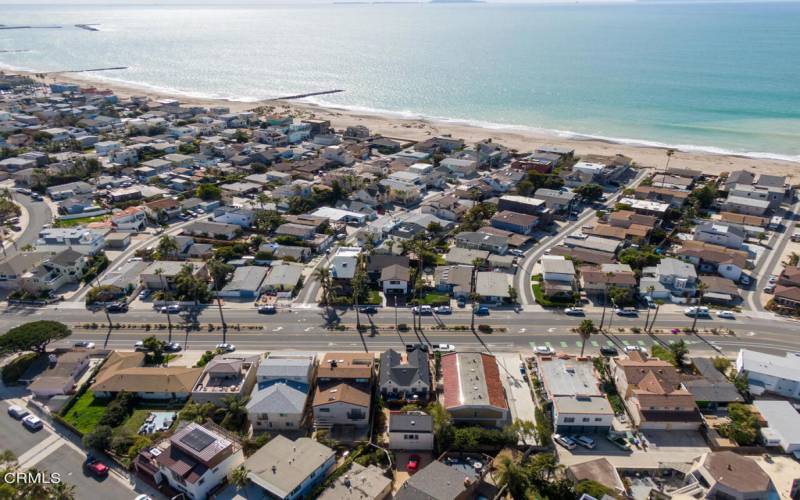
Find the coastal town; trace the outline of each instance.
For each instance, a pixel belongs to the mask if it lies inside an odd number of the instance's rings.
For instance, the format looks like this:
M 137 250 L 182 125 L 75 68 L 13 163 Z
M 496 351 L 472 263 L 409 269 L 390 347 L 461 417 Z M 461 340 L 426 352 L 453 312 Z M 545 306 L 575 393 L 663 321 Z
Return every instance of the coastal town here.
M 600 155 L 543 143 L 517 150 L 488 137 L 473 143 L 452 135 L 379 134 L 362 124 L 340 125 L 277 101 L 240 112 L 224 103 L 200 107 L 173 97 L 122 95 L 101 87 L 0 72 L 0 346 L 1 390 L 0 465 L 7 479 L 35 471 L 60 477 L 46 485 L 6 480 L 0 489 L 9 498 L 353 499 L 717 499 L 800 499 L 800 370 L 796 369 L 800 312 L 800 205 L 792 179 L 753 168 L 720 172 L 685 167 L 674 150 L 664 150 L 661 164 L 643 164 L 623 154 Z

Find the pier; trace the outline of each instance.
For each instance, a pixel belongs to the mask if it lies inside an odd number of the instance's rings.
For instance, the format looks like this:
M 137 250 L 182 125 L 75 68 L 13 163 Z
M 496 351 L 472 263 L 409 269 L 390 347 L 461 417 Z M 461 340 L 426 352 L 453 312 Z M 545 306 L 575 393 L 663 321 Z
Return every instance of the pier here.
M 344 89 L 335 89 L 331 90 L 315 92 L 300 94 L 281 97 L 269 99 L 269 101 L 295 100 L 315 96 L 332 94 L 344 92 Z
M 69 70 L 53 71 L 45 72 L 41 74 L 50 75 L 57 74 L 74 73 L 95 72 L 117 70 L 124 70 L 129 68 L 125 66 L 121 66 L 119 67 L 115 67 L 93 68 L 89 69 Z
M 101 31 L 93 26 L 97 26 L 97 24 L 76 24 L 75 27 L 89 31 L 95 31 L 93 32 Z
M 25 29 L 61 29 L 63 26 L 55 26 L 57 25 L 49 26 L 33 26 L 29 25 L 19 26 L 5 26 L 0 26 L 0 30 L 4 30 Z

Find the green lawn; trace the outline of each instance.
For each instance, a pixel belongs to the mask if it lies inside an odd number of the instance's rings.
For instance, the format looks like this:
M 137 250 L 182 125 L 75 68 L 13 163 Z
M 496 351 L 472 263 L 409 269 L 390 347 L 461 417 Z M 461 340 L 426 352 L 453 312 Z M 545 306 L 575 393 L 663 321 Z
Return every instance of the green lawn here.
M 573 305 L 576 300 L 574 297 L 565 299 L 557 298 L 559 299 L 552 299 L 545 296 L 542 287 L 541 283 L 533 283 L 531 286 L 535 297 L 536 303 L 544 307 L 565 307 Z
M 75 403 L 70 409 L 64 417 L 65 420 L 76 428 L 81 432 L 85 434 L 92 431 L 94 429 L 104 413 L 108 401 L 96 399 L 91 391 L 86 391 Z
M 438 305 L 445 304 L 445 305 L 450 303 L 450 296 L 446 294 L 428 292 L 421 298 L 421 303 L 427 305 Z
M 74 227 L 79 225 L 86 224 L 94 222 L 99 222 L 104 220 L 109 216 L 105 215 L 98 215 L 100 216 L 87 217 L 65 220 L 56 220 L 52 226 L 58 228 L 63 228 Z
M 378 305 L 382 304 L 382 299 L 379 291 L 375 290 L 369 290 L 368 294 L 368 298 L 366 303 L 370 305 Z
M 139 429 L 144 423 L 146 419 L 152 410 L 148 409 L 135 409 L 129 418 L 115 430 L 119 433 L 120 431 L 124 434 L 128 434 L 137 435 Z

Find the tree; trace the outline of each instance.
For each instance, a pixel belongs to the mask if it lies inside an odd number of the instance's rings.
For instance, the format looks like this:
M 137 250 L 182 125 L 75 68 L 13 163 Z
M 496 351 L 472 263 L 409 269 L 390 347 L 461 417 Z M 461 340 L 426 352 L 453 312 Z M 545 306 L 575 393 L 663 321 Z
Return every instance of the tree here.
M 443 229 L 443 228 L 440 223 L 439 223 L 435 221 L 431 221 L 427 226 L 427 230 L 431 233 L 436 234 L 440 233 Z
M 246 132 L 242 129 L 237 129 L 234 134 L 233 136 L 234 140 L 238 143 L 244 143 L 248 142 L 249 138 Z
M 652 332 L 652 329 L 657 319 L 658 313 L 660 309 L 660 307 L 664 304 L 664 300 L 656 300 L 655 302 L 656 306 L 651 323 L 650 323 L 648 332 Z
M 44 353 L 48 344 L 51 342 L 60 340 L 70 336 L 72 332 L 67 326 L 62 323 L 54 321 L 33 321 L 11 329 L 0 338 L 0 352 L 5 353 L 13 353 L 25 351 L 34 351 L 40 353 Z
M 155 275 L 159 277 L 161 287 L 163 302 L 163 306 L 167 314 L 168 326 L 169 337 L 171 342 L 172 325 L 171 320 L 171 314 L 169 309 L 167 305 L 168 295 L 168 288 L 163 277 L 163 269 L 159 267 L 154 272 Z
M 212 413 L 216 411 L 216 406 L 212 403 L 203 403 L 203 404 L 192 401 L 186 404 L 179 414 L 178 419 L 186 421 L 192 421 L 198 423 L 203 423 Z
M 646 332 L 648 331 L 648 327 L 650 316 L 650 310 L 651 310 L 649 302 L 648 301 L 647 314 L 645 320 L 644 331 Z M 652 285 L 647 287 L 647 295 L 650 300 L 652 300 L 652 295 L 655 289 Z
M 668 348 L 674 358 L 676 367 L 679 369 L 683 369 L 686 365 L 686 356 L 688 355 L 689 351 L 683 339 L 682 339 L 672 344 L 670 344 Z
M 699 309 L 704 293 L 708 289 L 708 285 L 702 282 L 700 282 L 697 287 L 698 300 L 697 302 L 698 306 L 694 308 L 693 316 L 693 320 L 691 330 L 694 334 L 698 331 L 696 329 L 696 325 L 699 315 Z
M 514 305 L 517 301 L 518 297 L 518 293 L 515 287 L 509 284 L 508 289 L 509 301 Z
M 595 334 L 596 328 L 591 319 L 585 319 L 581 321 L 577 330 L 582 340 L 581 347 L 581 352 L 580 356 L 583 357 L 584 353 L 585 346 L 588 341 L 594 332 Z
M 247 484 L 249 471 L 244 465 L 240 465 L 230 473 L 229 477 L 229 481 L 236 489 L 238 491 L 244 488 Z
M 196 189 L 195 196 L 205 201 L 216 200 L 220 199 L 222 194 L 221 189 L 217 186 L 213 184 L 200 184 Z
M 352 282 L 351 281 L 353 292 L 353 303 L 356 314 L 357 326 L 357 330 L 360 331 L 361 327 L 360 319 L 359 302 L 360 297 L 365 293 L 367 277 L 363 265 L 362 259 L 360 255 L 357 264 L 357 268 L 354 274 Z
M 163 359 L 163 355 L 165 347 L 165 342 L 160 340 L 153 336 L 145 338 L 142 342 L 144 347 L 147 351 L 151 357 L 153 364 L 159 364 Z
M 267 233 L 271 233 L 278 227 L 286 222 L 285 219 L 281 217 L 279 213 L 273 210 L 261 210 L 255 213 L 254 227 L 259 231 Z M 264 195 L 263 192 L 260 196 Z
M 634 302 L 631 290 L 626 288 L 612 286 L 610 290 L 610 295 L 612 303 L 613 303 L 619 307 L 624 307 L 630 305 Z
M 175 238 L 168 235 L 162 235 L 157 245 L 156 252 L 156 260 L 163 260 L 173 258 L 177 255 L 179 249 Z
M 228 396 L 222 400 L 223 406 L 217 410 L 217 415 L 224 415 L 221 424 L 223 428 L 233 431 L 243 431 L 247 418 L 247 409 L 246 405 L 249 398 L 241 398 L 234 396 Z
M 676 150 L 671 148 L 669 148 L 665 151 L 666 157 L 666 161 L 665 166 L 662 177 L 662 188 L 664 187 L 666 180 L 666 176 L 668 168 L 669 163 L 672 156 L 675 154 Z
M 747 446 L 755 443 L 759 433 L 759 426 L 757 418 L 747 406 L 739 403 L 731 403 L 728 408 L 728 416 L 731 423 L 723 425 L 719 428 L 720 434 L 733 440 L 741 446 Z
M 225 284 L 227 277 L 234 269 L 232 266 L 216 258 L 212 258 L 207 263 L 207 269 L 213 285 L 216 290 L 221 289 Z
M 597 200 L 601 198 L 603 194 L 603 187 L 597 184 L 591 183 L 579 186 L 574 189 L 574 193 L 579 196 L 585 201 L 591 202 Z
M 175 278 L 175 289 L 178 299 L 182 301 L 193 300 L 196 306 L 200 302 L 207 302 L 210 296 L 206 281 L 194 274 L 193 267 L 189 264 L 185 264 L 181 268 Z
M 497 486 L 504 488 L 513 499 L 521 499 L 527 497 L 526 493 L 530 486 L 528 470 L 516 461 L 510 453 L 503 453 L 497 458 L 496 462 Z
M 330 270 L 326 267 L 320 267 L 314 271 L 313 276 L 319 281 L 322 292 L 322 301 L 326 308 L 330 308 L 331 302 L 332 284 Z
M 83 437 L 83 443 L 84 447 L 100 451 L 107 449 L 110 443 L 113 433 L 113 431 L 111 427 L 107 425 L 97 425 L 94 430 Z

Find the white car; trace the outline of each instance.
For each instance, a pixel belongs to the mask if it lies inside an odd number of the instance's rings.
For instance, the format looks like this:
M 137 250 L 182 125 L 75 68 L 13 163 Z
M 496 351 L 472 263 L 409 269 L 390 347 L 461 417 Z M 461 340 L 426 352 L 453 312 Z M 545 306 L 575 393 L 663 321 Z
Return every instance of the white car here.
M 216 346 L 216 349 L 221 350 L 227 352 L 231 352 L 235 351 L 235 347 L 233 344 L 225 343 L 221 343 Z
M 433 347 L 433 352 L 448 353 L 457 351 L 454 345 L 450 344 L 434 344 Z
M 555 354 L 555 352 L 553 348 L 548 346 L 536 346 L 534 350 L 535 353 L 538 354 L 550 355 Z
M 641 352 L 642 350 L 643 349 L 639 346 L 634 345 L 630 345 L 624 347 L 625 352 Z
M 181 307 L 178 305 L 176 305 L 172 304 L 174 305 L 163 306 L 159 309 L 161 313 L 165 313 L 176 314 L 181 312 Z
M 16 405 L 11 405 L 7 411 L 10 416 L 15 419 L 20 420 L 28 415 L 29 415 L 29 411 L 21 407 Z
M 725 310 L 721 310 L 723 311 L 717 311 L 715 315 L 719 318 L 728 319 L 735 319 L 735 316 L 733 312 Z
M 74 343 L 74 347 L 84 348 L 88 349 L 92 349 L 95 348 L 95 343 L 87 341 L 78 341 Z
M 26 427 L 29 431 L 37 431 L 43 428 L 43 424 L 42 420 L 37 417 L 33 415 L 26 415 L 22 420 L 22 425 Z
M 564 313 L 568 315 L 577 315 L 581 316 L 585 314 L 582 308 L 578 307 L 569 307 L 564 309 Z
M 144 345 L 143 341 L 137 341 L 134 345 L 134 350 L 137 351 L 147 351 L 147 349 Z
M 776 284 L 779 278 L 777 275 L 771 275 L 768 280 L 768 283 L 771 284 Z
M 692 317 L 696 316 L 701 317 L 705 316 L 709 316 L 710 312 L 708 308 L 703 306 L 693 306 L 685 309 L 685 314 Z
M 573 440 L 579 445 L 589 449 L 594 449 L 596 446 L 596 442 L 588 436 L 584 436 L 573 436 Z
M 449 306 L 439 306 L 434 308 L 434 312 L 438 314 L 451 314 L 453 309 Z
M 553 434 L 553 438 L 555 442 L 559 444 L 565 448 L 569 450 L 573 449 L 577 446 L 574 440 L 569 437 L 558 434 Z
M 423 305 L 419 306 L 414 306 L 411 311 L 415 314 L 424 315 L 428 315 L 432 314 L 433 310 L 431 306 L 429 305 Z
M 511 255 L 518 256 L 523 256 L 524 254 L 525 253 L 521 250 L 517 249 L 513 249 L 509 250 L 509 252 Z

